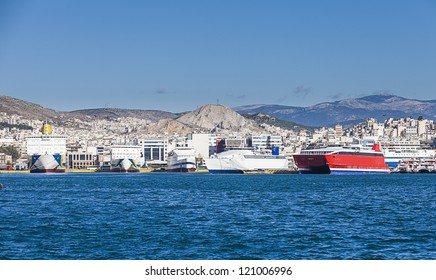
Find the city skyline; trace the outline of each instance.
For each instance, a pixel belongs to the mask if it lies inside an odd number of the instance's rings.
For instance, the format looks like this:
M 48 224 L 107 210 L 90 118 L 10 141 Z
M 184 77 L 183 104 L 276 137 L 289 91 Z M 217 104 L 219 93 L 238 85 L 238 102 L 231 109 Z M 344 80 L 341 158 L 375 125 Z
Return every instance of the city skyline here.
M 173 112 L 190 111 L 201 105 L 219 102 L 229 107 L 253 104 L 278 104 L 304 107 L 324 102 L 369 95 L 378 92 L 388 92 L 402 97 L 423 100 L 434 99 L 436 66 L 436 3 L 432 1 L 367 1 L 360 3 L 350 3 L 346 1 L 312 2 L 282 1 L 154 1 L 71 1 L 3 1 L 0 5 L 0 94 L 18 98 L 63 111 L 90 108 L 112 107 L 136 109 L 154 109 Z

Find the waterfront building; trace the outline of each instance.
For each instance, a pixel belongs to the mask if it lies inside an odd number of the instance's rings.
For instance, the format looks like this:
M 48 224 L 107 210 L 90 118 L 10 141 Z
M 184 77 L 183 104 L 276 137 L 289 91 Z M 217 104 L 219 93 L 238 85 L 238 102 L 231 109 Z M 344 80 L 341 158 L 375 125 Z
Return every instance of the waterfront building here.
M 254 135 L 251 137 L 251 141 L 252 147 L 254 147 L 260 149 L 269 149 L 273 147 L 278 147 L 282 148 L 283 146 L 282 142 L 282 138 L 280 135 L 262 134 L 260 135 Z
M 228 137 L 230 138 L 226 138 L 220 139 L 216 141 L 216 145 L 215 152 L 214 152 L 210 154 L 220 153 L 226 150 L 235 149 L 239 149 L 244 148 L 251 147 L 251 139 L 249 139 L 241 137 Z
M 210 154 L 210 148 L 212 143 L 213 146 L 213 139 L 217 139 L 215 138 L 211 134 L 207 134 L 191 133 L 192 134 L 188 134 L 187 141 L 187 143 L 188 147 L 193 148 L 196 152 L 195 156 L 198 158 L 202 158 L 204 159 L 209 158 Z
M 168 139 L 162 138 L 150 138 L 148 139 L 142 139 L 138 140 L 138 144 L 143 148 L 143 153 L 145 162 L 147 166 L 152 165 L 161 165 L 165 164 L 167 160 L 168 148 Z
M 67 168 L 72 169 L 96 169 L 97 167 L 97 157 L 96 153 L 91 152 L 79 151 L 77 152 L 68 152 L 67 155 Z

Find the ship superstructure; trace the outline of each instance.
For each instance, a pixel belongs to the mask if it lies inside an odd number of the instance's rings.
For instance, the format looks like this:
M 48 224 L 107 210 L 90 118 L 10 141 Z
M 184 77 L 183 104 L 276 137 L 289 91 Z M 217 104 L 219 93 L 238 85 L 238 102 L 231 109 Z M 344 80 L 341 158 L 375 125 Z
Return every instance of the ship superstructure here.
M 44 123 L 42 129 L 42 134 L 31 136 L 26 138 L 26 143 L 27 153 L 29 157 L 29 165 L 30 173 L 65 173 L 66 136 L 60 136 L 52 135 L 51 125 Z

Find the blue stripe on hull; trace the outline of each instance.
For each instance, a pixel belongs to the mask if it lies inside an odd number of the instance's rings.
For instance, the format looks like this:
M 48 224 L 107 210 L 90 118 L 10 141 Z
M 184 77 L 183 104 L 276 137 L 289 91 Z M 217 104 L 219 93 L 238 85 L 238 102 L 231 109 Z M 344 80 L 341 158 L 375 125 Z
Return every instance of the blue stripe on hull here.
M 334 175 L 352 175 L 369 174 L 388 174 L 388 172 L 384 172 L 370 171 L 331 171 L 331 174 Z

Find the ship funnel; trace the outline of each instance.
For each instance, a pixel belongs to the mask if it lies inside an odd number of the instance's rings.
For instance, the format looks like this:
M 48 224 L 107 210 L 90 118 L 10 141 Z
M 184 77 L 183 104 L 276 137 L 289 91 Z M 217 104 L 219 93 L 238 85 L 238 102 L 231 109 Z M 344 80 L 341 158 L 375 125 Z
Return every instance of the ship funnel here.
M 377 152 L 381 152 L 381 148 L 380 144 L 377 143 L 372 146 L 372 150 L 376 151 Z
M 42 131 L 43 135 L 50 135 L 51 133 L 51 127 L 48 123 L 44 123 L 43 126 Z

